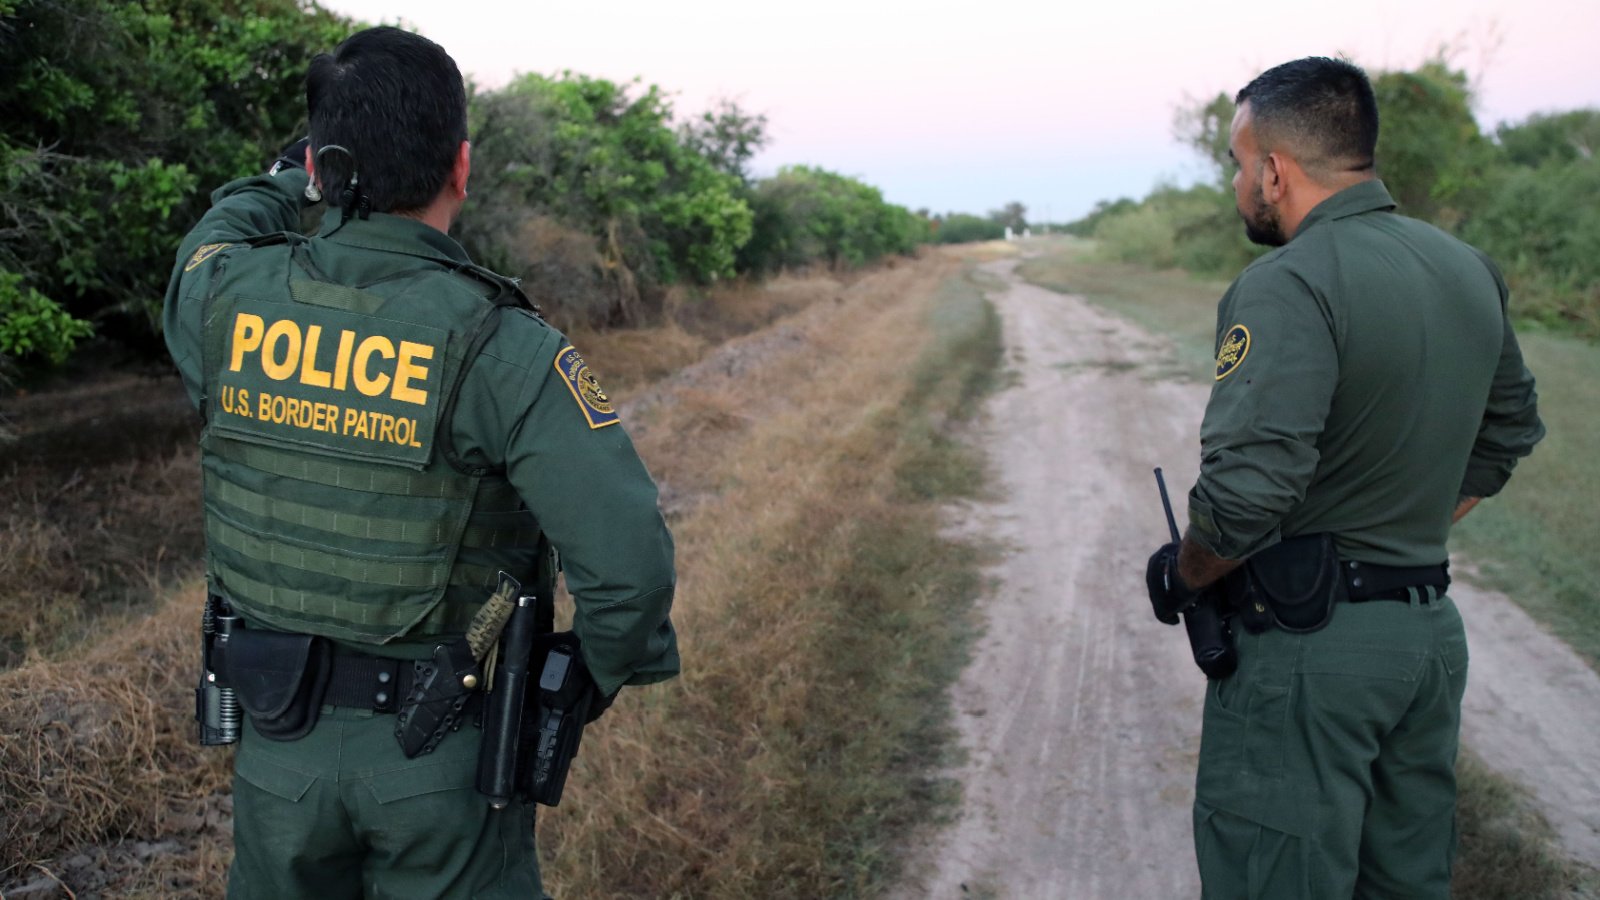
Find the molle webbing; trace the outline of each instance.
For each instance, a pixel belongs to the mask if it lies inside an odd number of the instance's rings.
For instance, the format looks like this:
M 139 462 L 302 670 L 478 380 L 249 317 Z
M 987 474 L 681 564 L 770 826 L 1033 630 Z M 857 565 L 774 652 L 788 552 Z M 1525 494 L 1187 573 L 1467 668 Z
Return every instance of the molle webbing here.
M 446 523 L 436 520 L 413 520 L 361 515 L 317 506 L 256 492 L 207 473 L 205 481 L 207 494 L 215 503 L 253 516 L 302 529 L 369 541 L 438 544 L 447 540 Z M 462 537 L 463 547 L 483 548 L 529 547 L 538 539 L 540 532 L 536 526 L 526 523 L 496 526 L 469 523 Z
M 446 499 L 464 499 L 471 496 L 475 488 L 474 480 L 435 473 L 380 469 L 366 462 L 340 460 L 246 443 L 219 437 L 213 441 L 213 449 L 249 467 L 275 475 L 330 487 L 373 493 Z
M 321 280 L 305 241 L 286 248 L 263 247 L 230 262 L 209 298 L 205 340 L 205 389 L 215 407 L 202 437 L 208 568 L 214 586 L 250 617 L 277 628 L 372 644 L 463 633 L 505 572 L 527 581 L 538 567 L 539 527 L 501 473 L 451 465 L 440 445 L 448 446 L 452 406 L 480 339 L 497 322 L 502 299 L 484 297 L 484 286 L 449 275 L 447 262 L 355 288 Z M 373 417 L 392 422 L 411 416 L 409 438 L 362 429 L 362 423 Z M 302 412 L 266 416 L 266 396 L 298 398 Z M 380 372 L 363 383 L 364 358 Z M 382 350 L 355 350 L 356 338 Z
M 374 293 L 327 282 L 304 279 L 293 279 L 290 283 L 291 295 L 295 301 L 321 307 L 340 309 L 363 314 L 374 314 L 387 302 L 386 298 Z

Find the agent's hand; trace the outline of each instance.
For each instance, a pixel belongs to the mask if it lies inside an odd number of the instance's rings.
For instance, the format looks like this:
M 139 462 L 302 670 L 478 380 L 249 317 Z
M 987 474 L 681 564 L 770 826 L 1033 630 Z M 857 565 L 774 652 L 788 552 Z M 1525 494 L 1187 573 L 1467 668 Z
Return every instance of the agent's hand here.
M 1179 544 L 1174 542 L 1163 545 L 1151 556 L 1147 565 L 1146 576 L 1147 587 L 1155 617 L 1165 625 L 1179 625 L 1179 615 L 1198 601 L 1203 592 L 1189 588 L 1178 575 L 1178 560 Z
M 585 721 L 586 725 L 594 723 L 611 707 L 620 693 L 620 689 L 608 696 L 604 694 L 596 687 L 591 687 L 592 698 Z
M 306 153 L 309 147 L 309 137 L 304 137 L 287 146 L 281 153 L 270 165 L 267 174 L 274 176 L 285 169 L 305 169 L 305 161 Z

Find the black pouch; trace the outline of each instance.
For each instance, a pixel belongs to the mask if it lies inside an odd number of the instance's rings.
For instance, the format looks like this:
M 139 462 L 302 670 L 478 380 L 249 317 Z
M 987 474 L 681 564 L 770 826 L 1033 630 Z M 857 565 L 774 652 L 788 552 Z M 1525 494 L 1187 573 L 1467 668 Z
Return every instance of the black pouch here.
M 1344 587 L 1332 534 L 1322 533 L 1289 538 L 1252 556 L 1225 579 L 1225 589 L 1245 629 L 1255 634 L 1273 626 L 1290 633 L 1309 633 L 1323 628 L 1330 620 Z
M 326 640 L 310 635 L 239 629 L 229 642 L 225 663 L 228 678 L 244 710 L 261 736 L 276 741 L 293 741 L 305 736 L 315 724 L 328 687 L 332 666 L 332 645 Z

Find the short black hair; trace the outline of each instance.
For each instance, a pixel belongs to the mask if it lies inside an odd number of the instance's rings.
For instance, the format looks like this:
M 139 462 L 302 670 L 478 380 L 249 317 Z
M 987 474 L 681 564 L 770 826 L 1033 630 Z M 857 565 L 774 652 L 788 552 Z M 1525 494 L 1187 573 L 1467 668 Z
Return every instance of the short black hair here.
M 464 82 L 455 61 L 438 45 L 422 36 L 384 25 L 357 32 L 339 44 L 332 54 L 317 55 L 309 66 L 306 83 L 311 143 L 324 195 L 337 204 L 353 172 L 358 176 L 358 188 L 376 212 L 409 212 L 427 207 L 442 190 L 462 141 L 467 139 L 467 112 Z M 333 144 L 347 149 L 349 154 L 336 150 L 320 152 Z
M 1307 57 L 1282 64 L 1263 72 L 1236 94 L 1235 102 L 1239 105 L 1250 102 L 1254 129 L 1264 153 L 1282 147 L 1295 155 L 1297 161 L 1315 178 L 1374 169 L 1379 117 L 1374 91 L 1363 69 L 1347 61 L 1321 57 Z

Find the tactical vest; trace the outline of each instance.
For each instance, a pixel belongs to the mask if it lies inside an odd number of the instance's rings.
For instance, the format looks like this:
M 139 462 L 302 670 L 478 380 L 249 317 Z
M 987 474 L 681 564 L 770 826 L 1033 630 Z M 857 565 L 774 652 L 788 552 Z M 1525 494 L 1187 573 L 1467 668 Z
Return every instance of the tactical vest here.
M 528 304 L 514 286 L 476 267 L 424 262 L 419 270 L 358 289 L 320 280 L 304 256 L 308 239 L 290 234 L 257 239 L 253 247 L 219 255 L 204 313 L 202 462 L 208 577 L 213 588 L 249 617 L 276 628 L 372 645 L 463 631 L 504 570 L 528 584 L 546 551 L 537 523 L 501 473 L 463 464 L 451 444 L 450 419 L 467 369 L 497 325 L 503 307 Z

